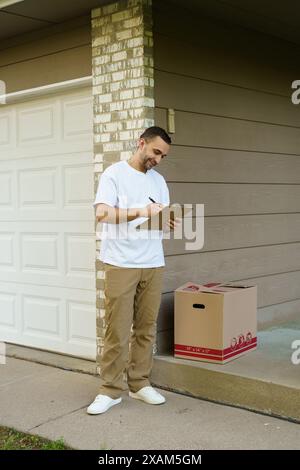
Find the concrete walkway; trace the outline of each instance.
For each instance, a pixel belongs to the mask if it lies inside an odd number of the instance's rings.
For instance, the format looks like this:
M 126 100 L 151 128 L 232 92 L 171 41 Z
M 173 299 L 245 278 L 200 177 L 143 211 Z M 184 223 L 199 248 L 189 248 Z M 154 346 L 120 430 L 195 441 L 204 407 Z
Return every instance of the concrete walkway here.
M 86 415 L 86 408 L 96 394 L 100 382 L 98 378 L 90 375 L 61 369 L 13 358 L 7 358 L 7 365 L 0 365 L 0 424 L 52 439 L 64 438 L 66 443 L 77 449 L 146 449 L 200 449 L 300 449 L 300 425 L 286 421 L 227 406 L 220 405 L 174 393 L 163 391 L 168 403 L 158 406 L 153 406 L 131 399 L 125 393 L 123 402 L 102 415 L 92 416 Z

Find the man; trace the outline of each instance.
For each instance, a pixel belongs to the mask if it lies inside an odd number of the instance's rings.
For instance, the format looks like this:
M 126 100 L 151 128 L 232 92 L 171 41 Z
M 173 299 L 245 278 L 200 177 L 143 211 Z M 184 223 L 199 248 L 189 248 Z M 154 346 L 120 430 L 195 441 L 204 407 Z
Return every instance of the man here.
M 147 129 L 140 137 L 137 150 L 128 161 L 121 161 L 113 164 L 104 171 L 100 179 L 94 204 L 98 221 L 103 223 L 102 239 L 99 259 L 104 263 L 105 277 L 104 294 L 105 292 L 106 330 L 101 366 L 101 376 L 103 383 L 94 401 L 87 409 L 88 414 L 98 414 L 103 413 L 113 406 L 121 402 L 121 394 L 126 388 L 123 382 L 123 373 L 126 368 L 129 396 L 150 404 L 162 404 L 166 399 L 152 387 L 149 380 L 153 360 L 152 356 L 156 333 L 156 322 L 160 304 L 163 275 L 165 265 L 162 242 L 162 231 L 156 231 L 158 235 L 153 237 L 153 231 L 137 231 L 135 227 L 152 215 L 156 214 L 166 205 L 170 204 L 168 187 L 163 176 L 153 169 L 169 151 L 171 140 L 167 133 L 162 128 L 154 126 Z M 169 220 L 166 225 L 167 229 L 174 229 L 179 223 L 178 218 L 174 221 Z M 131 339 L 131 326 L 133 329 Z

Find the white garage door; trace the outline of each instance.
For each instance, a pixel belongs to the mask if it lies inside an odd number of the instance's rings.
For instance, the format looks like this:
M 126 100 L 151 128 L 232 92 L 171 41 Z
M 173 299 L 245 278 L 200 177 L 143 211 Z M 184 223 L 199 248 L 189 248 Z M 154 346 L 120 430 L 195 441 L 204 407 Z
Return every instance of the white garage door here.
M 95 246 L 93 201 L 94 195 L 92 145 L 92 104 L 91 87 L 60 93 L 0 107 L 0 340 L 93 359 L 96 353 L 95 326 Z

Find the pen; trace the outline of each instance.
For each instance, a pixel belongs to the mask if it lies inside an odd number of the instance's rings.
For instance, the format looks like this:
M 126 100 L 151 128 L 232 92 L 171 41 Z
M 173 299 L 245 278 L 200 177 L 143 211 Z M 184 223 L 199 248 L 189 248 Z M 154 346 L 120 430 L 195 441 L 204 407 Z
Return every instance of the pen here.
M 150 197 L 149 196 L 150 201 L 154 203 L 157 203 Z

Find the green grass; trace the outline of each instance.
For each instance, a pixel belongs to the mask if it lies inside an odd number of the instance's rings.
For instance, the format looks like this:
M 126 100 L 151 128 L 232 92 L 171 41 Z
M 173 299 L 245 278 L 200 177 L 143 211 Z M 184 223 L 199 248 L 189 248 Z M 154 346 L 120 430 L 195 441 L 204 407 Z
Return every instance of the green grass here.
M 64 442 L 63 438 L 53 441 L 42 438 L 38 436 L 20 432 L 10 428 L 0 426 L 0 450 L 72 450 Z

